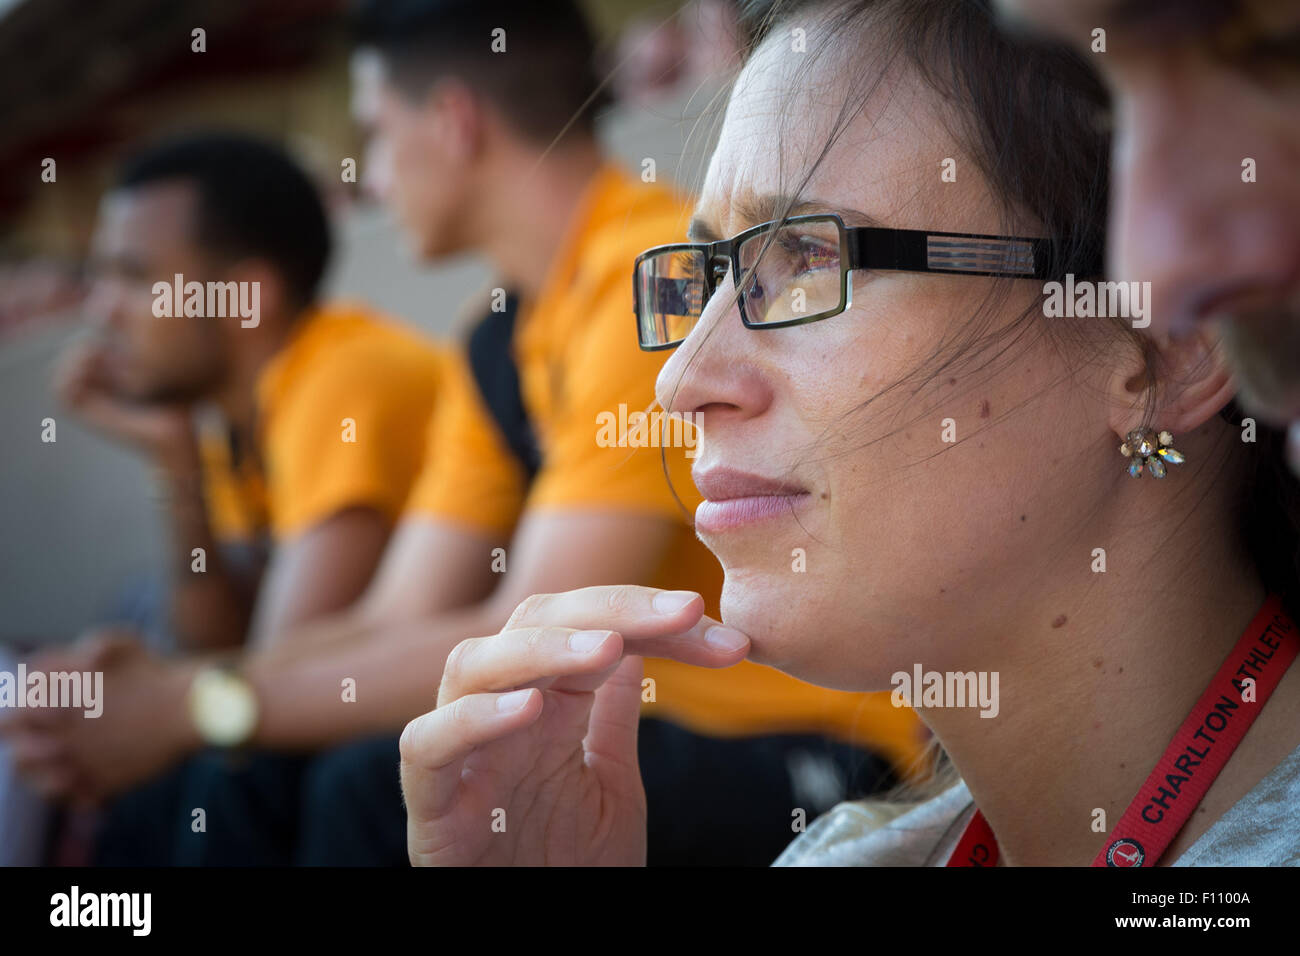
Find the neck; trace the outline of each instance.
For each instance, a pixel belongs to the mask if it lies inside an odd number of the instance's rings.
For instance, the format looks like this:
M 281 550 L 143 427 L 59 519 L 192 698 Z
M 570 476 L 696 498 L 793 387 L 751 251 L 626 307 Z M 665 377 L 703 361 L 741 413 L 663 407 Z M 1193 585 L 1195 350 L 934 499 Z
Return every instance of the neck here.
M 977 709 L 920 709 L 920 714 L 946 749 L 996 836 L 1006 865 L 1088 865 L 1106 842 L 1106 833 L 1092 830 L 1098 809 L 1104 810 L 1106 831 L 1115 825 L 1266 596 L 1250 561 L 1221 543 L 1235 541 L 1226 516 L 1219 527 L 1203 527 L 1204 538 L 1184 529 L 1175 539 L 1205 542 L 1203 549 L 1161 549 L 1162 535 L 1152 534 L 1150 524 L 1123 540 L 1111 540 L 1110 557 L 1123 554 L 1126 566 L 1141 568 L 1140 585 L 1122 571 L 1088 575 L 1081 588 L 1077 566 L 1041 578 L 1035 593 L 1052 595 L 1051 605 L 1031 597 L 1015 604 L 1019 629 L 1007 629 L 984 645 L 998 648 L 1000 707 L 995 719 L 981 718 Z M 1062 607 L 1074 608 L 1066 627 L 1053 628 Z
M 254 437 L 257 409 L 257 388 L 260 375 L 270 360 L 283 349 L 295 327 L 289 319 L 270 315 L 253 328 L 236 327 L 229 330 L 233 340 L 228 347 L 229 361 L 225 378 L 211 397 L 214 404 L 218 406 L 228 426 L 239 436 L 250 440 Z
M 488 258 L 504 281 L 525 300 L 535 298 L 543 285 L 554 258 L 571 228 L 577 207 L 603 161 L 596 143 L 586 141 L 558 146 L 542 156 L 530 149 L 504 148 L 484 178 L 476 245 Z

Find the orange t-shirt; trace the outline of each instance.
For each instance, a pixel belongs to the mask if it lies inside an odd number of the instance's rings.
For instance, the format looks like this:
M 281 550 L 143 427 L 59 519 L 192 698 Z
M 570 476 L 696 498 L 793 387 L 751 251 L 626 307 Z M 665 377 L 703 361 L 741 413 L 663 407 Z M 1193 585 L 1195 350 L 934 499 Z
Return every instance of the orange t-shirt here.
M 449 360 L 445 348 L 356 304 L 339 304 L 321 308 L 299 319 L 283 349 L 263 369 L 257 382 L 258 446 L 262 470 L 246 456 L 233 463 L 229 446 L 221 436 L 205 436 L 202 443 L 205 491 L 210 524 L 217 540 L 251 540 L 267 535 L 282 541 L 348 507 L 368 506 L 396 520 L 423 463 L 428 426 Z
M 542 465 L 530 486 L 484 403 L 463 357 L 458 359 L 430 430 L 439 446 L 456 452 L 438 455 L 418 481 L 409 504 L 415 512 L 507 535 L 526 509 L 605 508 L 665 516 L 680 526 L 656 574 L 645 585 L 701 592 L 715 617 L 723 575 L 717 560 L 694 535 L 690 518 L 700 499 L 690 476 L 694 430 L 636 432 L 634 413 L 655 410 L 654 384 L 666 355 L 639 349 L 632 306 L 632 262 L 637 254 L 655 245 L 679 240 L 690 212 L 671 191 L 610 166 L 601 171 L 589 188 L 537 298 L 520 309 L 512 339 L 523 402 L 541 449 Z M 771 732 L 821 732 L 879 752 L 904 771 L 925 745 L 915 713 L 892 706 L 888 694 L 849 693 L 821 688 L 749 661 L 721 670 L 701 668 L 668 660 L 646 659 L 646 675 L 655 680 L 655 700 L 642 706 L 644 715 L 664 717 L 703 734 L 718 736 L 745 736 Z M 630 417 L 629 442 L 620 442 L 621 426 Z M 639 433 L 650 441 L 633 448 Z M 666 439 L 679 447 L 659 448 Z

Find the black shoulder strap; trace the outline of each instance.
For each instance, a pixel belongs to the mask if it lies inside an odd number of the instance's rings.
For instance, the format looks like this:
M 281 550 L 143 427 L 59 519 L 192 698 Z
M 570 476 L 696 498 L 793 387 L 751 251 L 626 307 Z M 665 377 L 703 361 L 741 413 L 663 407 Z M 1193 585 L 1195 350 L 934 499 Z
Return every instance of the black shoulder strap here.
M 511 450 L 523 468 L 530 484 L 540 467 L 541 458 L 532 424 L 527 415 L 522 398 L 518 371 L 514 359 L 512 340 L 518 308 L 518 297 L 511 292 L 506 298 L 504 311 L 489 311 L 474 326 L 468 339 L 468 356 L 472 372 L 485 403 Z

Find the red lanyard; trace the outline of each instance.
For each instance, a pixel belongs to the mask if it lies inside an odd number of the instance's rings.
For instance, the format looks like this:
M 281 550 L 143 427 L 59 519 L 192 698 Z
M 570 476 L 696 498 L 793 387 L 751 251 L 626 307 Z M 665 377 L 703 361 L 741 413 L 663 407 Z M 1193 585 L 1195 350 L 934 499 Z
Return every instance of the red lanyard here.
M 1271 595 L 1256 615 L 1174 737 L 1142 787 L 1111 833 L 1112 839 L 1093 861 L 1092 866 L 1130 867 L 1153 866 L 1185 824 L 1253 722 L 1300 648 L 1300 634 L 1283 610 L 1279 596 Z M 947 866 L 996 866 L 999 854 L 995 836 L 978 808 L 948 860 Z M 1243 701 L 1247 678 L 1254 680 L 1254 701 Z

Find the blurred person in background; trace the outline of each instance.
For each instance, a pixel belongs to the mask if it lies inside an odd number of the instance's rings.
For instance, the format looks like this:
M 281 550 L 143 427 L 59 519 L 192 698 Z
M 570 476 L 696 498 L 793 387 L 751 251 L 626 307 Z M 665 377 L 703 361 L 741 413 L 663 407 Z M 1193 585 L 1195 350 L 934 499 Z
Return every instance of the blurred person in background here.
M 137 606 L 137 631 L 170 633 L 181 650 L 238 647 L 346 607 L 365 589 L 424 458 L 423 440 L 442 378 L 445 350 L 358 304 L 321 303 L 318 290 L 331 252 L 330 228 L 319 195 L 305 173 L 277 146 L 235 133 L 196 133 L 149 146 L 130 159 L 102 203 L 91 254 L 91 283 L 85 307 L 92 328 L 62 357 L 58 387 L 68 406 L 95 429 L 137 451 L 153 465 L 164 494 L 171 555 L 166 598 Z M 88 638 L 96 654 L 133 642 L 137 632 L 119 627 Z M 74 783 L 65 773 L 35 771 L 31 779 L 39 791 L 60 792 Z M 14 753 L 21 762 L 29 755 L 20 739 Z
M 611 164 L 596 143 L 593 112 L 600 104 L 589 31 L 573 5 L 416 0 L 366 4 L 360 13 L 363 44 L 355 65 L 354 108 L 369 137 L 365 181 L 396 212 L 419 258 L 435 261 L 473 250 L 490 259 L 503 292 L 471 305 L 476 321 L 430 427 L 439 451 L 416 483 L 407 512 L 368 591 L 346 614 L 283 635 L 236 667 L 253 714 L 237 744 L 259 750 L 243 774 L 201 757 L 152 785 L 104 846 L 104 862 L 158 862 L 138 852 L 161 826 L 180 834 L 162 862 L 405 863 L 406 828 L 396 774 L 399 727 L 431 703 L 450 649 L 465 638 L 499 629 L 528 594 L 627 580 L 717 597 L 721 569 L 697 539 L 663 472 L 666 466 L 679 493 L 690 493 L 688 449 L 601 443 L 600 415 L 648 409 L 663 359 L 637 349 L 627 279 L 637 251 L 681 237 L 687 209 L 670 190 Z M 905 771 L 924 746 L 914 714 L 892 707 L 888 698 L 822 690 L 752 663 L 712 672 L 716 654 L 690 662 L 652 661 L 641 744 L 651 796 L 652 863 L 763 863 L 790 840 L 798 807 L 813 811 L 845 793 L 869 792 Z M 106 676 L 106 695 L 149 697 L 154 715 L 126 715 L 119 724 L 51 733 L 101 793 L 120 791 L 192 753 L 204 742 L 183 711 L 194 664 L 171 668 L 139 658 Z M 280 759 L 266 751 L 331 749 L 306 764 L 285 757 L 273 788 L 265 771 Z M 187 821 L 194 805 L 208 808 L 207 839 L 191 840 Z M 346 681 L 356 694 L 341 700 Z
M 1115 192 L 1110 231 L 1110 278 L 1150 283 L 1154 309 L 1148 333 L 1156 337 L 1187 336 L 1200 324 L 1215 325 L 1221 335 L 1247 410 L 1274 426 L 1288 427 L 1285 453 L 1292 469 L 1300 473 L 1300 156 L 1300 0 L 1206 0 L 1192 4 L 1152 0 L 998 0 L 1005 23 L 1018 30 L 1038 28 L 1081 49 L 1106 81 L 1114 97 L 1115 148 L 1112 160 Z M 1282 435 L 1262 426 L 1254 439 L 1269 451 L 1282 445 Z
M 398 436 L 422 436 L 434 406 L 443 353 L 437 346 L 356 304 L 320 304 L 318 290 L 330 252 L 330 230 L 320 198 L 306 174 L 275 146 L 235 134 L 196 134 L 150 147 L 129 161 L 103 204 L 92 247 L 92 283 L 86 307 L 94 333 L 73 346 L 59 370 L 59 392 L 86 423 L 147 457 L 163 486 L 172 548 L 170 619 L 178 646 L 191 650 L 242 644 L 250 629 L 253 641 L 347 606 L 365 589 L 424 456 L 422 444 Z M 250 319 L 221 302 L 221 315 L 209 313 L 214 282 L 258 310 Z M 224 557 L 236 543 L 256 550 L 273 542 L 266 570 Z
M 740 64 L 743 39 L 737 3 L 733 0 L 692 0 L 669 16 L 641 16 L 625 26 L 606 61 L 612 89 L 619 99 L 634 104 L 653 107 L 665 96 L 679 89 L 693 91 L 710 88 L 721 78 L 732 76 Z
M 0 265 L 0 336 L 7 335 L 28 323 L 34 322 L 51 315 L 71 311 L 79 306 L 84 296 L 82 277 L 76 264 L 52 258 L 31 258 Z

